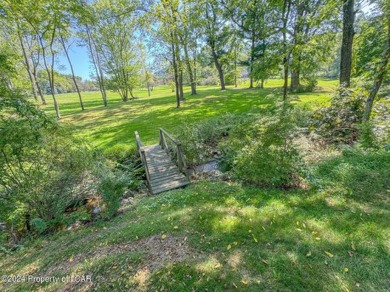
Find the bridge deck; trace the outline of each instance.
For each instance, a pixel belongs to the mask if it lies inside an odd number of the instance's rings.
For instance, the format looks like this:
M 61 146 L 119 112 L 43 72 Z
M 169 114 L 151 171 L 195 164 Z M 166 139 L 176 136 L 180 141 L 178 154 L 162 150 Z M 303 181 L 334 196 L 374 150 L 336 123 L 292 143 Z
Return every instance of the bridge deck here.
M 146 161 L 149 172 L 150 178 L 149 184 L 150 188 L 152 194 L 157 194 L 169 190 L 177 188 L 182 187 L 189 184 L 191 182 L 189 180 L 184 174 L 180 173 L 178 168 L 172 161 L 165 150 L 159 145 L 153 145 L 151 146 L 147 146 L 143 148 L 145 152 Z

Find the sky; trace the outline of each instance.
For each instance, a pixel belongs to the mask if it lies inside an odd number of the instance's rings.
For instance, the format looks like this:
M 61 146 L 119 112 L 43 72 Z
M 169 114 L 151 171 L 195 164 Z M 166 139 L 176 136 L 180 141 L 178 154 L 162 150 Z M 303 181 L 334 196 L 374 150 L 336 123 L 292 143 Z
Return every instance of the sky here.
M 80 76 L 83 80 L 90 79 L 91 64 L 89 59 L 88 52 L 86 47 L 81 47 L 74 45 L 72 45 L 69 50 L 69 54 L 76 76 Z M 62 73 L 67 74 L 71 73 L 68 61 L 65 55 L 61 54 L 58 58 L 57 66 L 57 70 Z

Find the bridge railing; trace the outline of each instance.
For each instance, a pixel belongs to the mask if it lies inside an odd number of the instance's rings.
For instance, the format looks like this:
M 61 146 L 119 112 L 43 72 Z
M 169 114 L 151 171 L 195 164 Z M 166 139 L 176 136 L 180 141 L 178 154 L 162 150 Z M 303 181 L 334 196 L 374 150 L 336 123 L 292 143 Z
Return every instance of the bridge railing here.
M 169 133 L 163 129 L 161 128 L 159 129 L 160 133 L 160 137 L 159 144 L 167 153 L 178 167 L 179 171 L 183 173 L 188 177 L 187 168 L 186 162 L 185 161 L 183 149 L 180 141 L 179 141 Z
M 142 144 L 139 134 L 136 130 L 135 132 L 136 140 L 138 152 L 139 152 L 141 159 L 142 162 L 145 168 L 146 177 L 148 181 L 149 183 L 150 181 L 150 174 L 148 166 L 146 159 L 145 151 Z M 149 184 L 148 185 L 149 187 Z

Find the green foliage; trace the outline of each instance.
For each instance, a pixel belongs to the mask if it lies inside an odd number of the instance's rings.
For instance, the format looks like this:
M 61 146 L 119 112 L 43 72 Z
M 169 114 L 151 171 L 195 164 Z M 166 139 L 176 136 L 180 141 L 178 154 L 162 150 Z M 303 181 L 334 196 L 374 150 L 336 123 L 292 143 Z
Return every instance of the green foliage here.
M 137 188 L 140 184 L 140 182 L 137 178 L 137 173 L 133 168 L 129 166 L 125 167 L 123 165 L 114 169 L 109 168 L 106 163 L 98 163 L 96 166 L 95 171 L 99 179 L 99 182 L 97 188 L 97 193 L 103 197 L 104 206 L 102 215 L 105 218 L 111 218 L 116 215 L 116 213 L 120 206 L 120 199 L 123 195 L 126 189 L 130 188 L 133 189 Z
M 33 218 L 30 222 L 30 224 L 33 230 L 39 234 L 43 233 L 47 228 L 48 227 L 46 221 L 40 218 Z
M 233 130 L 227 140 L 219 145 L 223 155 L 222 167 L 225 169 L 231 169 L 236 178 L 245 182 L 256 185 L 268 187 L 280 187 L 285 188 L 297 186 L 302 165 L 299 153 L 292 143 L 296 130 L 296 124 L 298 117 L 294 111 L 284 105 L 280 108 L 275 109 L 273 117 L 259 117 L 258 119 L 244 123 Z
M 2 171 L 0 197 L 4 208 L 0 214 L 0 218 L 21 229 L 27 218 L 40 218 L 46 222 L 49 228 L 53 228 L 61 223 L 61 217 L 67 206 L 78 203 L 87 196 L 88 190 L 80 186 L 87 177 L 86 172 L 91 164 L 91 153 L 86 145 L 81 141 L 73 139 L 68 132 L 49 119 L 32 104 L 23 98 L 19 93 L 10 92 L 3 92 L 0 102 L 1 113 L 0 118 L 0 167 Z M 37 231 L 42 232 L 39 226 Z
M 3 89 L 0 101 L 0 167 L 2 174 L 0 181 L 0 222 L 6 222 L 19 232 L 23 233 L 30 218 L 34 218 L 30 223 L 34 231 L 38 234 L 48 231 L 52 231 L 64 225 L 72 223 L 76 220 L 87 220 L 91 217 L 81 210 L 70 215 L 64 213 L 68 207 L 77 208 L 89 197 L 98 193 L 103 196 L 107 217 L 113 216 L 119 206 L 119 198 L 127 187 L 137 186 L 134 172 L 131 164 L 127 164 L 124 170 L 112 170 L 103 157 L 93 153 L 83 141 L 72 137 L 68 130 L 58 125 L 19 94 Z
M 183 123 L 178 127 L 176 129 L 178 140 L 182 143 L 185 154 L 187 164 L 190 166 L 198 165 L 206 162 L 212 159 L 217 150 L 218 143 L 227 136 L 230 130 L 243 121 L 244 117 L 242 116 L 236 116 L 229 114 L 218 117 L 205 119 L 195 124 Z
M 372 122 L 363 122 L 362 124 L 358 125 L 359 135 L 359 141 L 363 148 L 378 148 L 378 140 L 375 134 L 374 135 L 373 124 Z
M 330 101 L 330 106 L 318 110 L 313 113 L 311 121 L 311 129 L 324 138 L 327 142 L 334 143 L 347 143 L 349 144 L 357 140 L 359 133 L 358 127 L 362 120 L 364 108 L 364 103 L 366 99 L 365 92 L 361 89 L 355 89 L 341 88 L 340 91 L 334 94 Z

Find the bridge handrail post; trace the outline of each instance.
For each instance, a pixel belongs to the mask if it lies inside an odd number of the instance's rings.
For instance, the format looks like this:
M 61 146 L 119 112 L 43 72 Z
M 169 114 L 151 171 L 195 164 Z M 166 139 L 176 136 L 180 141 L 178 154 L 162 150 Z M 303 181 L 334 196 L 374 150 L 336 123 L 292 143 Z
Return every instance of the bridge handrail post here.
M 148 186 L 150 190 L 150 174 L 148 166 L 146 159 L 146 156 L 144 148 L 143 148 L 141 140 L 138 132 L 136 130 L 135 132 L 136 140 L 137 144 L 137 148 L 140 155 L 141 160 L 145 168 L 145 171 L 148 183 L 149 183 Z
M 181 142 L 179 141 L 166 131 L 162 128 L 160 128 L 160 145 L 169 155 L 169 146 L 167 142 L 166 141 L 166 137 L 171 140 L 174 144 L 176 149 L 176 155 L 177 153 L 176 161 L 179 171 L 183 173 L 188 177 L 187 170 L 186 172 L 187 166 L 184 157 L 184 153 Z

